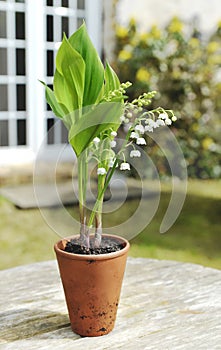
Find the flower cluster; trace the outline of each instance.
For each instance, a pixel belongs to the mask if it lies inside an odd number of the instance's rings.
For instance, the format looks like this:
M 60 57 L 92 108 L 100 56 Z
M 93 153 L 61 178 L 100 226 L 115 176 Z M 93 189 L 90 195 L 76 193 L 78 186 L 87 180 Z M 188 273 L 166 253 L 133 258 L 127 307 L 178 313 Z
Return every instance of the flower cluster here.
M 151 102 L 156 93 L 154 90 L 153 92 L 145 93 L 135 99 L 131 102 L 125 102 L 124 109 L 124 114 L 120 116 L 119 121 L 124 127 L 124 131 L 126 131 L 126 136 L 125 141 L 119 149 L 116 137 L 117 137 L 117 131 L 111 129 L 104 132 L 94 138 L 92 144 L 91 153 L 96 160 L 98 165 L 97 168 L 97 175 L 102 176 L 107 176 L 109 170 L 117 168 L 120 163 L 119 169 L 122 171 L 130 170 L 130 165 L 126 160 L 125 152 L 128 147 L 133 147 L 129 154 L 131 158 L 141 157 L 141 152 L 135 147 L 140 146 L 146 146 L 146 141 L 145 134 L 154 131 L 154 129 L 164 126 L 169 126 L 178 119 L 171 110 L 165 110 L 161 107 L 151 110 L 146 110 L 146 108 Z M 113 100 L 115 97 L 125 93 L 125 86 L 131 86 L 130 82 L 125 84 L 121 84 L 119 90 L 114 90 L 114 93 L 110 91 L 108 95 Z
M 123 97 L 126 92 L 126 88 L 127 90 L 132 84 L 132 83 L 128 81 L 129 82 L 122 83 L 119 88 L 112 91 L 108 91 L 108 93 L 105 97 L 104 95 L 104 101 L 109 102 L 117 101 L 122 99 L 122 95 Z

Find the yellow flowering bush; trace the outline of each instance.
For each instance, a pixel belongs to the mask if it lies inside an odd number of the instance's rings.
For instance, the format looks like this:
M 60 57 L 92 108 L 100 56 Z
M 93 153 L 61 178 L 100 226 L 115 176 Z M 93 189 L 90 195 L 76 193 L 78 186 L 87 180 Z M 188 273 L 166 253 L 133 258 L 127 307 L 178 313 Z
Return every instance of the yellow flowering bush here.
M 136 75 L 136 80 L 142 82 L 148 82 L 150 78 L 150 74 L 146 68 L 144 67 L 140 67 L 137 72 Z
M 120 51 L 118 57 L 118 58 L 120 61 L 124 61 L 129 60 L 132 56 L 131 52 L 124 49 Z
M 137 97 L 143 91 L 159 90 L 157 98 L 153 105 L 160 102 L 163 108 L 171 106 L 179 119 L 173 129 L 182 149 L 188 165 L 189 176 L 203 178 L 217 178 L 221 176 L 221 70 L 221 20 L 210 37 L 206 39 L 196 28 L 187 25 L 178 18 L 172 18 L 165 28 L 160 28 L 155 25 L 145 32 L 139 32 L 137 23 L 134 19 L 125 27 L 118 28 L 116 35 L 116 58 L 115 67 L 121 81 L 130 80 L 133 84 L 128 93 L 131 100 Z M 160 153 L 157 147 L 152 147 L 153 155 L 158 166 L 165 173 L 169 172 L 166 164 L 162 164 Z
M 126 38 L 128 34 L 128 32 L 126 28 L 121 26 L 117 26 L 116 29 L 116 33 L 117 37 L 122 38 Z
M 169 25 L 168 26 L 168 32 L 171 33 L 182 33 L 183 28 L 183 24 L 181 20 L 179 18 L 175 17 L 173 17 Z
M 220 47 L 219 43 L 215 41 L 210 41 L 212 42 L 208 43 L 207 48 L 208 53 L 212 54 L 219 50 L 220 48 Z

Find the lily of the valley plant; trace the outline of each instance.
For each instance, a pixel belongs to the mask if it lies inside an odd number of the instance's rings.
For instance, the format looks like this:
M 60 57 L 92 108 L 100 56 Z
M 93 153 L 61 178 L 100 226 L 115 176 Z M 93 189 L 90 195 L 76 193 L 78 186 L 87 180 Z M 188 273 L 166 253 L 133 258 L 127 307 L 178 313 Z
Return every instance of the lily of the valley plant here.
M 108 63 L 104 67 L 88 35 L 85 23 L 68 39 L 65 35 L 56 56 L 56 69 L 54 75 L 53 90 L 45 85 L 47 101 L 55 115 L 61 119 L 69 131 L 69 141 L 77 157 L 78 167 L 79 208 L 80 216 L 80 242 L 87 250 L 91 246 L 90 235 L 91 228 L 95 227 L 94 246 L 99 247 L 102 237 L 102 209 L 104 194 L 117 167 L 122 171 L 130 170 L 130 164 L 126 162 L 125 151 L 130 148 L 130 157 L 138 157 L 142 154 L 134 145 L 146 145 L 144 133 L 150 133 L 156 128 L 165 125 L 170 125 L 176 118 L 171 110 L 165 110 L 160 107 L 153 110 L 146 110 L 156 92 L 154 91 L 143 94 L 131 102 L 127 101 L 126 89 L 131 86 L 131 82 L 120 83 L 118 77 Z M 97 197 L 92 210 L 88 216 L 86 203 L 88 179 L 88 164 L 90 159 L 94 159 L 96 163 L 97 175 Z M 126 134 L 124 142 L 118 145 L 116 139 L 118 130 L 123 123 Z

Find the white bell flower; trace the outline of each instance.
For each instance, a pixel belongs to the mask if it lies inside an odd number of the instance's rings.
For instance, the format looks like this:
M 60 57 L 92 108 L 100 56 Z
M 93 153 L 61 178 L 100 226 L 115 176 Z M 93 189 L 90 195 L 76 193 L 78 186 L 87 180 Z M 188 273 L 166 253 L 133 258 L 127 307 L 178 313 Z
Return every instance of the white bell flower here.
M 117 136 L 117 132 L 116 131 L 112 131 L 111 134 L 112 137 L 116 137 Z
M 164 126 L 165 124 L 164 120 L 160 119 L 159 118 L 156 122 L 158 126 Z
M 169 116 L 165 113 L 160 113 L 158 118 L 163 119 L 167 119 L 168 117 Z
M 116 142 L 117 141 L 113 140 L 111 141 L 110 142 L 110 147 L 112 148 L 116 147 Z
M 152 127 L 148 125 L 146 125 L 145 128 L 145 132 L 153 132 L 153 127 Z
M 145 132 L 143 125 L 140 124 L 135 126 L 135 131 L 141 133 L 139 134 L 144 134 L 144 130 Z
M 120 170 L 130 170 L 130 164 L 126 162 L 122 162 L 124 163 L 121 163 L 120 168 Z
M 165 119 L 165 124 L 167 125 L 171 125 L 172 123 L 172 121 L 168 118 Z
M 141 137 L 142 138 L 137 138 L 136 143 L 138 145 L 146 145 L 146 143 L 145 139 Z
M 133 150 L 130 152 L 130 156 L 131 158 L 136 157 L 141 157 L 141 152 L 138 150 Z
M 105 168 L 101 167 L 97 169 L 97 175 L 105 175 L 107 173 Z
M 131 139 L 135 139 L 139 138 L 139 134 L 136 132 L 131 132 L 130 137 Z
M 94 144 L 97 145 L 98 145 L 99 141 L 100 143 L 100 138 L 96 137 L 93 139 Z

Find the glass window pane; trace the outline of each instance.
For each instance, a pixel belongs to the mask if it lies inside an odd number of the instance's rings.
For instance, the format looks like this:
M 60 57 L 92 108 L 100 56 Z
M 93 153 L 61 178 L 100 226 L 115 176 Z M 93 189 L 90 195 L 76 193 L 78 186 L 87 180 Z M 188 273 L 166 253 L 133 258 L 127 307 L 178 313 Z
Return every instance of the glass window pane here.
M 61 41 L 63 37 L 63 36 L 64 32 L 68 38 L 69 34 L 69 21 L 68 17 L 62 17 L 62 26 Z
M 65 7 L 67 7 L 68 9 L 69 5 L 69 0 L 62 0 L 62 5 L 60 6 Z
M 53 6 L 53 0 L 47 0 L 47 6 Z
M 26 145 L 26 120 L 22 119 L 23 120 L 17 120 L 17 145 L 20 146 Z
M 25 39 L 25 14 L 22 12 L 16 12 L 15 15 L 15 24 L 16 22 L 15 28 L 16 32 L 15 35 L 16 39 Z
M 5 85 L 2 85 L 4 84 L 0 85 L 0 111 L 7 111 L 8 109 L 8 91 L 6 83 Z
M 53 129 L 54 123 L 54 119 L 52 118 L 48 119 L 47 120 L 47 144 L 54 144 L 54 127 Z
M 17 48 L 16 51 L 16 75 L 25 75 L 25 70 L 26 72 L 25 65 L 25 49 L 23 49 Z
M 8 128 L 8 120 L 0 120 L 0 146 L 7 146 L 9 145 Z
M 79 28 L 83 23 L 84 18 L 77 18 L 77 27 Z
M 19 84 L 17 85 L 16 86 L 16 94 L 17 104 L 16 102 L 17 107 L 17 111 L 22 111 L 26 110 L 26 86 L 23 84 Z
M 54 55 L 53 50 L 47 50 L 47 76 L 53 76 L 54 70 Z
M 0 11 L 0 38 L 5 38 L 7 37 L 6 28 L 6 12 L 4 11 Z
M 0 48 L 0 75 L 7 75 L 7 49 L 5 48 Z
M 80 9 L 85 9 L 85 0 L 78 0 L 77 3 L 77 8 Z
M 47 15 L 47 41 L 52 42 L 53 40 L 53 16 L 51 15 Z
M 68 131 L 66 127 L 65 127 L 63 123 L 61 125 L 61 142 L 64 143 L 68 143 Z

